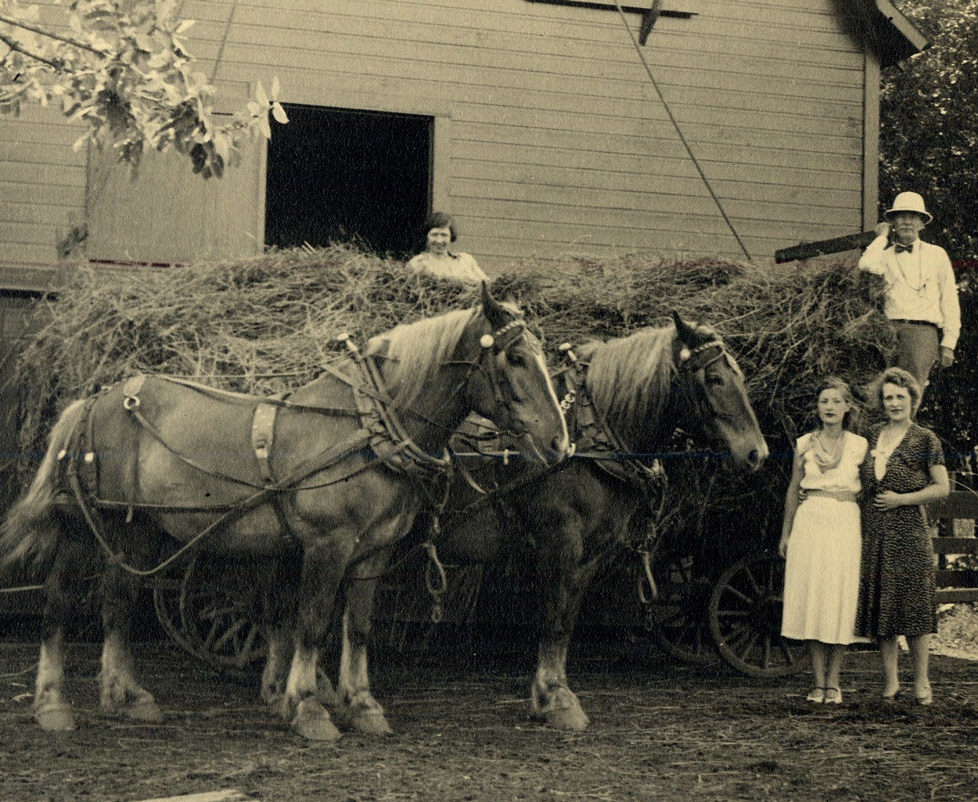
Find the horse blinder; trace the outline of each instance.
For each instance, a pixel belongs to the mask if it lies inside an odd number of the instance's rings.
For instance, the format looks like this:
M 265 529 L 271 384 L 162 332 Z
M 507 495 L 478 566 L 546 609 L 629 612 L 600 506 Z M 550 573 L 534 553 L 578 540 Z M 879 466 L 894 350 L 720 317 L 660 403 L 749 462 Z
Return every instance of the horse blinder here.
M 692 349 L 684 345 L 679 352 L 679 357 L 681 372 L 690 377 L 697 375 L 701 371 L 705 372 L 709 366 L 729 355 L 723 342 L 718 338 L 706 342 Z M 686 418 L 702 419 L 712 412 L 716 415 L 717 411 L 704 386 L 705 381 L 696 382 L 700 391 L 695 387 L 690 386 L 691 382 L 687 381 L 683 383 L 686 387 L 686 391 L 692 398 L 690 404 L 684 405 Z
M 479 342 L 482 349 L 479 359 L 472 365 L 487 375 L 491 386 L 495 406 L 506 411 L 508 419 L 506 428 L 518 435 L 522 433 L 513 429 L 515 418 L 503 388 L 506 384 L 512 396 L 512 389 L 506 376 L 501 374 L 496 365 L 495 358 L 506 353 L 527 332 L 525 321 L 520 318 L 515 318 L 491 334 L 483 334 Z M 489 367 L 483 364 L 488 356 Z

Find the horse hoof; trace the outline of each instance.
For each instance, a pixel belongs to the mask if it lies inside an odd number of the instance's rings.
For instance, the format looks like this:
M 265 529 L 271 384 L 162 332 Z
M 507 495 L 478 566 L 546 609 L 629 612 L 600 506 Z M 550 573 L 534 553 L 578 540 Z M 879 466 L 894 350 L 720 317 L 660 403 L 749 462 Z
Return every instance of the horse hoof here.
M 393 731 L 382 713 L 375 711 L 365 711 L 352 717 L 350 721 L 351 726 L 363 734 L 374 736 L 381 736 L 392 735 Z
M 139 702 L 122 709 L 120 713 L 130 719 L 147 723 L 162 723 L 164 719 L 162 712 L 153 700 Z
M 35 710 L 34 715 L 38 723 L 43 730 L 49 732 L 67 732 L 75 729 L 75 723 L 69 704 L 51 704 Z
M 341 734 L 332 722 L 327 711 L 315 698 L 308 698 L 299 703 L 291 725 L 297 733 L 308 740 L 319 741 L 335 741 L 339 739 Z
M 589 724 L 589 719 L 579 705 L 551 711 L 545 714 L 544 720 L 547 725 L 558 729 L 580 731 L 585 730 Z

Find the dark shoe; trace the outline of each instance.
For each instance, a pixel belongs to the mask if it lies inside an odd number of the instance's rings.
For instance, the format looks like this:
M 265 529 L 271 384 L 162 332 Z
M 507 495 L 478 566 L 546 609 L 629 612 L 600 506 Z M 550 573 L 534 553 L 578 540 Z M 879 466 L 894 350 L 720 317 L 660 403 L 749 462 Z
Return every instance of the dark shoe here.
M 814 687 L 809 693 L 806 699 L 809 702 L 819 704 L 825 702 L 825 689 L 820 687 Z
M 842 704 L 842 696 L 841 689 L 837 687 L 830 687 L 832 686 L 824 688 L 824 702 L 827 704 Z

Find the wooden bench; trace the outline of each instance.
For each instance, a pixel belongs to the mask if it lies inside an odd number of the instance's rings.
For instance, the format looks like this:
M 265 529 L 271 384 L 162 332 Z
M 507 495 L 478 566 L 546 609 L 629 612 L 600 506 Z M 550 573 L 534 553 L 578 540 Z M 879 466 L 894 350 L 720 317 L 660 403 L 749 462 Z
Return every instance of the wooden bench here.
M 934 551 L 938 556 L 936 576 L 938 604 L 978 601 L 978 568 L 948 568 L 946 555 L 978 555 L 978 536 L 964 537 L 955 536 L 955 521 L 963 520 L 978 521 L 978 492 L 967 490 L 955 490 L 945 499 L 928 506 L 930 520 L 938 524 L 938 535 L 932 538 Z

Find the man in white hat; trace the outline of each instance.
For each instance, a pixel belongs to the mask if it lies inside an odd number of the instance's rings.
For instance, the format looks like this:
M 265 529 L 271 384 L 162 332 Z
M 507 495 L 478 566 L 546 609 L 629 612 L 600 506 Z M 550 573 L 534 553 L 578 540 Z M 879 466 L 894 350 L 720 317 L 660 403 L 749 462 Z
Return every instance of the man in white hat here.
M 901 192 L 884 215 L 884 220 L 875 229 L 877 236 L 866 249 L 859 261 L 859 268 L 885 278 L 885 295 L 884 312 L 894 325 L 897 341 L 894 365 L 909 370 L 925 388 L 932 367 L 939 360 L 942 367 L 951 367 L 961 327 L 960 311 L 955 278 L 949 257 L 943 248 L 920 240 L 919 233 L 933 218 L 926 209 L 922 196 L 914 192 Z

